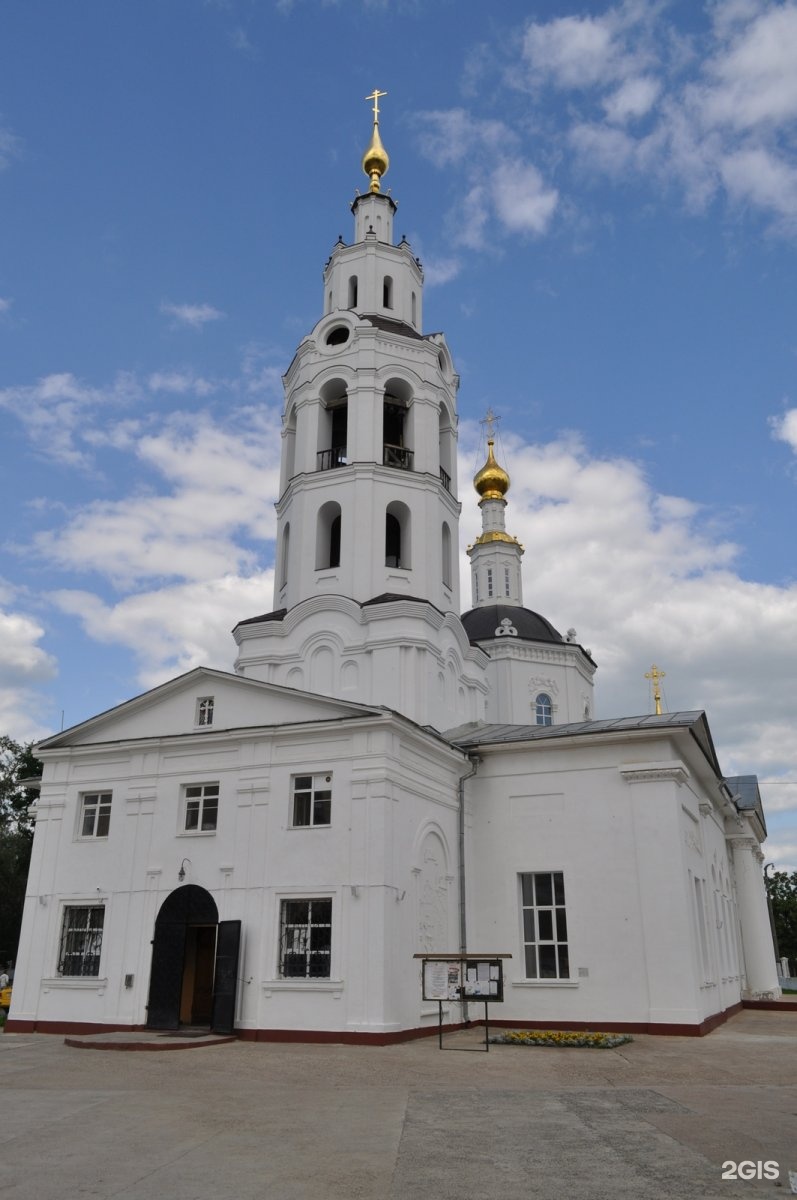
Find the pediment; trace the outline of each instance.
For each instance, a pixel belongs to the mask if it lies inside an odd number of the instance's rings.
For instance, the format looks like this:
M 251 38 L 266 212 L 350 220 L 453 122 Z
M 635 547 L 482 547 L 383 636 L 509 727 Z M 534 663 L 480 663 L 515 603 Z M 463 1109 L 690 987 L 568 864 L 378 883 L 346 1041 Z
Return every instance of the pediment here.
M 252 727 L 298 724 L 368 716 L 380 710 L 207 668 L 199 667 L 40 742 L 37 749 L 44 750 L 105 742 L 217 733 Z M 212 714 L 208 720 L 208 700 L 212 700 Z

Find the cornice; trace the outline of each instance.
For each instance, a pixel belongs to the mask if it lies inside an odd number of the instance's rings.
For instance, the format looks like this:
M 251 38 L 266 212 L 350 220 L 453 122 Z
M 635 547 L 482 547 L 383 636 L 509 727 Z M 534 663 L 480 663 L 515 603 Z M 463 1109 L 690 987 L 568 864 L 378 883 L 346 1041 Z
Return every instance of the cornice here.
M 628 764 L 618 768 L 619 773 L 627 784 L 675 782 L 679 787 L 690 779 L 690 772 L 684 764 L 679 762 L 662 762 L 664 763 Z

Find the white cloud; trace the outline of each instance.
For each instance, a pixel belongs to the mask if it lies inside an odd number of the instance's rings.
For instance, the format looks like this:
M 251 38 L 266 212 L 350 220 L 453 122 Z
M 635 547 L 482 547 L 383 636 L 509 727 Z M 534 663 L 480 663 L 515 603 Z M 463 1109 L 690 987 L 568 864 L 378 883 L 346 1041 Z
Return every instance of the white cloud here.
M 636 25 L 653 11 L 650 5 L 639 3 L 610 9 L 598 16 L 563 16 L 544 23 L 532 22 L 527 26 L 523 42 L 523 55 L 531 71 L 531 83 L 535 85 L 548 81 L 558 88 L 582 89 L 609 84 L 637 73 L 648 62 L 648 55 L 641 41 L 632 49 L 626 36 L 628 27 Z
M 558 191 L 546 186 L 539 171 L 530 164 L 499 167 L 494 173 L 492 180 L 493 200 L 498 217 L 505 228 L 511 231 L 538 234 L 545 234 L 558 203 Z
M 787 443 L 797 455 L 797 408 L 792 408 L 781 416 L 771 417 L 769 423 L 774 437 Z
M 37 552 L 62 569 L 94 572 L 121 588 L 138 587 L 145 580 L 164 579 L 198 580 L 254 568 L 255 555 L 235 540 L 237 534 L 267 539 L 274 531 L 273 499 L 278 487 L 279 439 L 276 420 L 270 413 L 246 414 L 242 429 L 221 428 L 207 415 L 176 415 L 161 433 L 136 438 L 133 447 L 140 463 L 153 469 L 169 486 L 168 492 L 137 493 L 118 501 L 96 501 L 84 507 L 62 528 L 39 533 L 33 541 Z
M 140 401 L 140 387 L 130 375 L 121 372 L 108 388 L 96 388 L 83 383 L 69 372 L 47 375 L 34 384 L 0 390 L 0 408 L 12 412 L 24 425 L 37 454 L 70 466 L 87 467 L 93 458 L 81 444 L 90 414 L 100 411 L 110 412 L 132 406 Z
M 746 130 L 761 124 L 778 124 L 790 121 L 797 115 L 797 6 L 790 2 L 756 13 L 755 8 L 749 9 L 749 22 L 736 30 L 729 30 L 730 38 L 705 65 L 709 83 L 703 95 L 704 119 L 713 124 L 727 124 L 738 130 Z
M 217 386 L 214 382 L 197 375 L 192 370 L 170 370 L 151 373 L 146 383 L 152 392 L 166 392 L 181 395 L 190 393 L 203 397 L 212 393 L 216 390 Z
M 201 329 L 205 324 L 223 318 L 225 314 L 209 304 L 179 304 L 163 301 L 160 306 L 161 313 L 173 318 L 172 328 L 187 327 L 194 329 Z
M 55 659 L 39 645 L 46 631 L 35 618 L 21 610 L 21 596 L 0 581 L 0 729 L 13 738 L 23 741 L 32 740 L 44 731 L 40 723 L 43 698 L 37 689 L 55 677 L 57 670 Z
M 528 22 L 506 77 L 525 98 L 526 110 L 505 121 L 507 138 L 517 133 L 520 149 L 533 137 L 535 162 L 557 161 L 557 186 L 564 209 L 577 211 L 565 188 L 570 178 L 577 184 L 579 173 L 602 174 L 617 183 L 653 183 L 657 198 L 679 189 L 687 209 L 697 215 L 719 197 L 769 222 L 772 233 L 793 238 L 797 227 L 797 148 L 792 129 L 797 110 L 797 2 L 773 4 L 760 0 L 719 0 L 707 6 L 708 23 L 684 35 L 671 23 L 667 5 L 645 0 L 629 0 L 591 15 L 561 15 L 547 22 Z M 474 146 L 466 113 L 457 110 L 437 126 L 441 140 L 450 135 L 453 161 L 467 163 Z M 570 151 L 577 173 L 569 178 L 562 151 Z M 468 244 L 487 245 L 485 236 Z
M 63 589 L 50 596 L 60 610 L 78 618 L 88 636 L 99 643 L 122 646 L 132 652 L 137 662 L 137 682 L 144 689 L 153 687 L 175 675 L 202 664 L 231 671 L 235 648 L 230 632 L 236 622 L 271 610 L 273 573 L 269 568 L 246 577 L 233 574 L 160 588 L 125 597 L 115 604 L 108 604 L 92 592 Z
M 13 301 L 9 298 L 0 297 L 0 315 L 3 315 L 9 312 Z
M 518 141 L 518 136 L 502 121 L 491 119 L 477 119 L 464 108 L 416 113 L 416 119 L 419 129 L 419 144 L 421 152 L 434 164 L 439 167 L 461 164 L 472 153 L 484 150 L 497 154 L 506 154 Z
M 661 86 L 659 81 L 649 76 L 641 76 L 628 79 L 615 91 L 603 100 L 603 106 L 608 120 L 615 124 L 623 124 L 629 120 L 642 117 L 650 111 L 660 94 Z
M 0 171 L 8 167 L 12 159 L 18 156 L 21 150 L 21 140 L 0 122 Z
M 787 219 L 797 218 L 797 166 L 791 166 L 764 147 L 755 146 L 726 155 L 721 161 L 720 170 L 729 196 L 744 203 L 748 203 L 773 212 Z
M 258 52 L 245 30 L 241 26 L 237 26 L 228 34 L 229 42 L 233 49 L 250 57 L 256 57 Z
M 425 285 L 429 287 L 440 286 L 453 281 L 460 273 L 462 265 L 460 260 L 455 257 L 425 259 L 423 264 Z

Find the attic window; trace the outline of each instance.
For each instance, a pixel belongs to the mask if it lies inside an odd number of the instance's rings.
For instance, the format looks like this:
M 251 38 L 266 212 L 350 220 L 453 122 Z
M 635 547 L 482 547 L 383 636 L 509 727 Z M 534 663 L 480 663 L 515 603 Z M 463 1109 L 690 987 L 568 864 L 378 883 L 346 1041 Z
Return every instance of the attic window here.
M 340 325 L 333 328 L 326 337 L 326 345 L 333 346 L 344 344 L 349 340 L 350 332 L 349 327 Z
M 197 700 L 195 723 L 197 727 L 206 727 L 211 726 L 213 722 L 214 698 L 212 697 L 202 697 Z

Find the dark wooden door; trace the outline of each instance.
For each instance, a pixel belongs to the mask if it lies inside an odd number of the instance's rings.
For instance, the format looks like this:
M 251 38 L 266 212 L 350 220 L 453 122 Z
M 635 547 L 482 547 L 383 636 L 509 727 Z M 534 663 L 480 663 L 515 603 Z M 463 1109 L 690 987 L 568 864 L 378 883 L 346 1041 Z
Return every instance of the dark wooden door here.
M 230 1033 L 234 1031 L 235 1010 L 240 946 L 241 924 L 239 920 L 221 921 L 218 926 L 214 988 L 213 1010 L 210 1029 L 218 1033 Z

